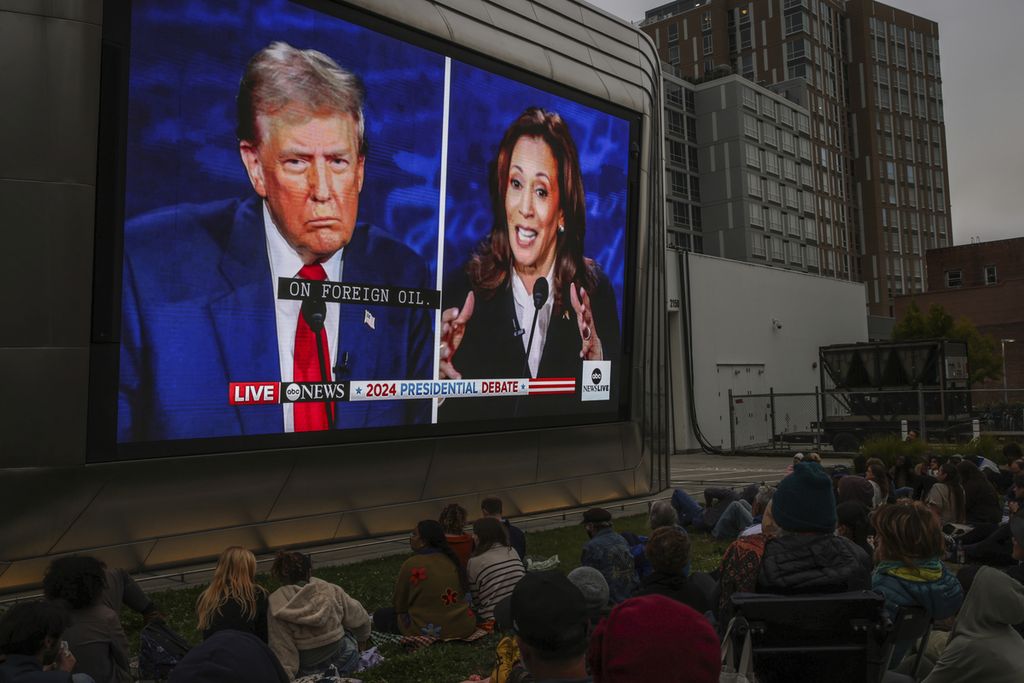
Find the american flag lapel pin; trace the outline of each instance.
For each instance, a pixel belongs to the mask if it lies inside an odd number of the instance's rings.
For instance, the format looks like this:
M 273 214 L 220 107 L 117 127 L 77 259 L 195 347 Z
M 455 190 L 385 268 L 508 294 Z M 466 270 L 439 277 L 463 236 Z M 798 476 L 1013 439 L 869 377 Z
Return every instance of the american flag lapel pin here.
M 375 330 L 375 319 L 369 310 L 364 309 L 364 324 L 370 328 L 371 330 Z

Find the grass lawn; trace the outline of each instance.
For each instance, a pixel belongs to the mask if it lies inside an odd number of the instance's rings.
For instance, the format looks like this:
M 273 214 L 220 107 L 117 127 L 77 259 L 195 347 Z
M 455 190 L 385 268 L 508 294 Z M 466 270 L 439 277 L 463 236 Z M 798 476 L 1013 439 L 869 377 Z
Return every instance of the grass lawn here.
M 500 637 L 492 635 L 472 644 L 458 643 L 441 643 L 409 653 L 391 644 L 381 649 L 385 663 L 358 675 L 366 683 L 451 683 L 461 681 L 473 674 L 488 675 L 494 659 L 494 649 Z M 339 584 L 370 611 L 390 604 L 398 570 L 407 556 L 398 555 L 342 566 L 317 568 L 313 573 L 319 578 Z M 561 569 L 566 572 L 578 566 L 585 533 L 579 524 L 555 529 L 527 533 L 528 553 L 533 557 L 559 556 Z M 171 627 L 192 643 L 198 643 L 202 638 L 196 629 L 195 602 L 205 586 L 149 593 L 151 597 L 165 615 Z M 703 534 L 692 534 L 692 566 L 695 571 L 709 571 L 716 568 L 727 544 L 718 542 Z M 137 653 L 142 620 L 137 614 L 126 610 L 121 614 L 133 653 Z M 615 530 L 644 534 L 648 532 L 646 514 L 615 519 Z M 268 576 L 260 574 L 257 581 L 271 592 L 279 585 Z

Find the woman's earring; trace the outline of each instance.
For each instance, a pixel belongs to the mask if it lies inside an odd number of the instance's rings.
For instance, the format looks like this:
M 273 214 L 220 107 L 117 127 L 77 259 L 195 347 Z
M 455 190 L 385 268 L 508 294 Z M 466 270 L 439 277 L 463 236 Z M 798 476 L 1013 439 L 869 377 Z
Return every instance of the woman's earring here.
M 564 234 L 565 230 L 565 226 L 563 224 L 559 224 L 558 229 L 558 233 L 560 234 Z

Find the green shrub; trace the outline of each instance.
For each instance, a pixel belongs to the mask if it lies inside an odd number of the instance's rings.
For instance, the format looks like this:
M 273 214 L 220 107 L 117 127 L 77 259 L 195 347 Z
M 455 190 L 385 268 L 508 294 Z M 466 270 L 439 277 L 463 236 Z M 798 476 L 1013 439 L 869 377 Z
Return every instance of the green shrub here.
M 905 456 L 914 464 L 923 460 L 929 449 L 926 443 L 919 440 L 905 441 L 895 434 L 887 434 L 869 438 L 865 440 L 860 449 L 860 453 L 868 458 L 879 458 L 888 469 L 893 466 L 898 456 Z

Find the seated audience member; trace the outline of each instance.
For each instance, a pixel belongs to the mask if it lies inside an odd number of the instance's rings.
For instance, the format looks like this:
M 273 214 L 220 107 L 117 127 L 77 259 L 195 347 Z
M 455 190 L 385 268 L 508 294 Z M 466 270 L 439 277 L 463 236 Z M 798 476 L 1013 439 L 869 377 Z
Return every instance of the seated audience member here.
M 496 497 L 488 497 L 481 500 L 481 512 L 483 517 L 490 517 L 498 519 L 504 526 L 508 536 L 510 546 L 517 552 L 520 557 L 525 563 L 526 557 L 526 539 L 525 534 L 520 528 L 513 525 L 503 515 L 503 504 L 501 499 Z
M 912 498 L 917 478 L 915 471 L 916 458 L 912 456 L 900 455 L 896 457 L 894 465 L 890 470 L 890 482 L 894 490 L 894 495 L 897 499 L 902 498 Z
M 861 503 L 870 509 L 874 501 L 874 488 L 871 483 L 865 477 L 854 475 L 847 475 L 840 478 L 837 485 L 837 503 L 841 504 L 850 501 L 856 501 Z
M 868 459 L 865 455 L 859 453 L 852 458 L 853 475 L 854 474 L 862 477 L 866 475 Z
M 74 672 L 88 674 L 98 683 L 126 683 L 130 681 L 129 664 L 129 646 L 118 615 L 100 601 L 106 586 L 105 566 L 98 560 L 87 555 L 55 559 L 50 565 L 43 580 L 44 593 L 49 600 L 62 601 L 70 610 L 70 624 L 63 635 L 77 662 Z
M 252 552 L 239 546 L 231 546 L 224 550 L 218 560 L 211 583 L 197 600 L 198 627 L 205 639 L 220 630 L 230 629 L 255 634 L 262 642 L 267 643 L 267 608 L 268 602 L 266 590 L 255 582 L 256 560 Z
M 1012 626 L 1024 621 L 1024 585 L 996 569 L 982 566 L 976 573 L 946 646 L 924 683 L 962 683 L 967 680 L 988 683 L 1018 683 L 1024 679 L 1024 640 Z
M 964 493 L 965 522 L 974 528 L 961 539 L 961 543 L 969 543 L 982 540 L 995 531 L 1002 519 L 1002 511 L 997 492 L 987 478 L 972 461 L 964 460 L 957 467 Z
M 224 629 L 213 633 L 200 644 L 192 648 L 170 673 L 169 683 L 285 683 L 292 680 L 268 646 L 253 634 L 231 629 Z
M 455 502 L 444 507 L 438 520 L 444 530 L 447 543 L 458 558 L 464 571 L 474 548 L 472 535 L 465 532 L 467 520 L 467 512 L 465 508 Z
M 0 655 L 4 655 L 0 667 L 0 681 L 7 683 L 95 683 L 88 674 L 80 673 L 72 674 L 76 664 L 75 658 L 68 648 L 62 647 L 62 637 L 70 621 L 67 611 L 59 603 L 34 601 L 16 604 L 0 616 Z
M 938 474 L 942 464 L 943 464 L 942 460 L 938 455 L 933 455 L 929 457 L 927 470 L 926 474 L 935 480 L 938 480 Z
M 890 502 L 890 498 L 894 500 L 887 470 L 882 462 L 878 460 L 872 459 L 868 466 L 868 469 L 865 477 L 872 487 L 872 509 L 876 508 L 886 502 Z
M 475 521 L 473 525 L 475 548 L 468 562 L 467 576 L 474 609 L 480 622 L 490 622 L 493 618 L 494 606 L 510 594 L 525 572 L 521 558 L 516 551 L 509 546 L 505 528 L 497 518 L 484 517 Z
M 752 516 L 750 522 L 738 535 L 745 536 L 761 533 L 764 514 L 776 489 L 771 486 L 761 485 L 755 498 L 752 508 Z
M 514 590 L 509 604 L 516 644 L 520 652 L 523 666 L 535 683 L 589 683 L 592 679 L 587 675 L 585 658 L 588 642 L 588 619 L 585 599 L 577 587 L 564 575 L 557 571 L 528 572 Z
M 875 530 L 875 556 L 878 562 L 872 575 L 872 588 L 886 598 L 885 608 L 888 616 L 893 619 L 900 607 L 917 606 L 924 608 L 933 620 L 939 621 L 953 617 L 963 603 L 963 593 L 957 578 L 942 564 L 944 537 L 933 514 L 924 504 L 916 501 L 906 501 L 902 503 L 883 505 L 873 513 L 872 520 Z M 890 665 L 897 666 L 912 642 L 903 642 L 896 645 Z
M 1004 491 L 1008 502 L 1015 499 L 1011 489 L 1014 478 L 1018 474 L 1024 472 L 1024 454 L 1019 444 L 1012 442 L 1005 445 L 1002 450 L 1004 462 L 1008 463 L 1007 468 L 1001 471 L 998 480 L 998 490 Z
M 837 504 L 837 534 L 849 539 L 859 546 L 869 557 L 873 556 L 874 549 L 867 540 L 874 532 L 870 523 L 868 506 L 857 500 L 851 500 Z
M 1010 524 L 1001 522 L 991 533 L 979 540 L 974 540 L 976 536 L 973 531 L 963 536 L 970 541 L 975 541 L 961 544 L 967 562 L 998 566 L 1014 564 L 1012 536 Z M 1011 519 L 1019 513 L 1021 508 L 1018 499 L 1009 499 L 1006 505 L 1008 514 Z M 1014 483 L 1011 489 L 1011 494 L 1024 490 L 1024 472 L 1014 475 Z
M 1016 563 L 1004 569 L 1006 573 L 1024 585 L 1024 513 L 1018 512 L 1011 517 L 1007 526 L 1011 531 L 1011 549 L 1012 559 Z
M 610 612 L 608 584 L 603 575 L 597 570 L 591 567 L 577 567 L 567 574 L 569 580 L 578 588 L 584 597 L 587 609 L 589 623 L 592 629 Z
M 773 501 L 769 501 L 763 516 L 761 533 L 741 537 L 729 545 L 722 557 L 719 569 L 718 598 L 717 612 L 720 625 L 727 624 L 732 615 L 731 597 L 733 593 L 754 593 L 766 542 L 778 531 L 772 513 Z
M 965 498 L 956 464 L 950 460 L 942 465 L 939 469 L 936 483 L 932 486 L 925 500 L 939 521 L 941 526 L 951 523 L 965 523 Z
M 371 627 L 370 618 L 363 606 L 339 586 L 311 576 L 312 562 L 309 556 L 298 552 L 279 552 L 270 572 L 283 585 L 269 596 L 268 629 L 270 647 L 289 676 L 327 675 L 344 676 L 354 672 L 359 663 L 360 644 L 369 638 Z
M 460 639 L 472 635 L 476 629 L 476 617 L 464 598 L 468 587 L 464 572 L 455 553 L 448 544 L 441 524 L 434 520 L 423 520 L 417 524 L 410 537 L 410 545 L 415 554 L 403 563 L 397 579 L 393 600 L 393 607 L 378 609 L 373 616 L 373 626 L 375 630 L 405 635 L 428 636 L 443 640 Z
M 645 548 L 650 536 L 641 536 L 624 530 L 621 534 L 629 546 L 634 560 L 634 564 L 639 580 L 649 575 L 653 570 L 645 553 Z M 678 525 L 678 517 L 669 500 L 659 500 L 652 503 L 649 512 L 649 518 L 648 523 L 652 532 L 657 529 L 668 526 L 681 530 L 685 533 L 685 529 Z M 689 574 L 689 567 L 687 566 L 684 573 Z
M 677 512 L 679 525 L 685 528 L 690 527 L 697 531 L 713 531 L 722 515 L 733 501 L 744 500 L 751 505 L 759 489 L 758 484 L 750 484 L 738 493 L 730 488 L 718 487 L 705 488 L 704 492 L 705 506 L 701 507 L 698 502 L 681 489 L 677 489 L 673 492 L 671 503 Z
M 112 569 L 103 564 L 106 580 L 106 587 L 101 597 L 101 602 L 119 615 L 123 607 L 127 607 L 142 616 L 144 624 L 164 617 L 146 594 L 124 569 Z
M 932 476 L 929 463 L 921 462 L 915 468 L 916 479 L 912 499 L 925 501 L 932 487 L 937 481 L 936 477 Z
M 592 508 L 584 513 L 582 522 L 590 540 L 583 546 L 580 565 L 595 568 L 603 574 L 609 586 L 610 602 L 613 606 L 626 599 L 635 591 L 639 584 L 633 558 L 628 544 L 622 536 L 614 532 L 611 515 L 607 510 L 600 508 Z
M 719 679 L 721 660 L 719 640 L 714 630 L 702 614 L 687 606 L 658 595 L 648 595 L 630 599 L 615 607 L 607 618 L 599 624 L 592 637 L 587 656 L 587 662 L 595 683 L 634 683 L 642 681 L 657 681 L 661 683 L 716 683 Z
M 687 605 L 703 614 L 713 609 L 711 595 L 715 587 L 714 581 L 705 574 L 699 573 L 688 578 L 682 571 L 690 564 L 690 539 L 684 532 L 671 527 L 665 527 L 655 531 L 648 541 L 646 552 L 654 570 L 650 575 L 641 580 L 641 585 L 635 595 L 661 595 Z
M 792 473 L 794 466 L 799 463 L 804 461 L 805 457 L 803 453 L 794 453 L 791 463 L 787 465 L 784 476 L 787 476 Z
M 772 500 L 772 515 L 779 530 L 775 536 L 766 542 L 757 580 L 757 592 L 784 594 L 841 592 L 870 588 L 871 561 L 865 552 L 849 539 L 834 535 L 836 524 L 836 506 L 830 479 L 818 463 L 799 463 L 791 475 L 781 481 Z
M 569 572 L 567 577 L 583 596 L 585 602 L 588 625 L 587 633 L 591 633 L 593 629 L 610 611 L 608 596 L 608 585 L 602 574 L 592 567 L 578 567 Z M 514 636 L 501 639 L 496 648 L 496 663 L 489 679 L 483 679 L 484 683 L 534 683 L 535 677 L 525 669 L 518 646 Z M 495 606 L 495 629 L 504 632 L 515 632 L 511 611 L 511 595 Z

